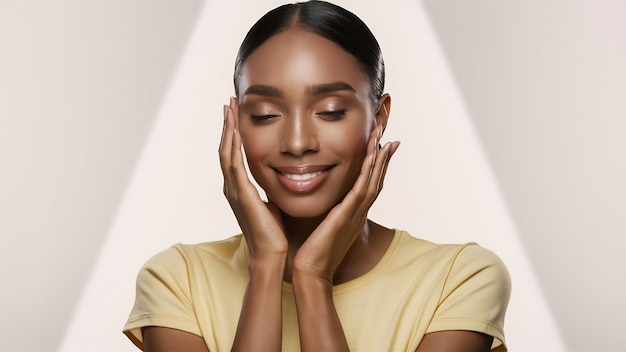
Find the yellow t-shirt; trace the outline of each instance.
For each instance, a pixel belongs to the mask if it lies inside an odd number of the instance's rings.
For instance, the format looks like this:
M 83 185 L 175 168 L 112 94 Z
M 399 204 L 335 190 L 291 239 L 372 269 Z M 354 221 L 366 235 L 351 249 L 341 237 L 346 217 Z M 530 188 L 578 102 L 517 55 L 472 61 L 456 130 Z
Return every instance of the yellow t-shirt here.
M 495 254 L 473 243 L 462 245 L 440 245 L 412 237 L 407 232 L 396 230 L 392 243 L 378 264 L 367 273 L 351 281 L 333 286 L 334 303 L 351 351 L 415 351 L 424 335 L 430 332 L 449 330 L 471 330 L 494 336 L 493 349 L 504 342 L 503 321 L 510 293 L 510 279 L 506 267 Z M 192 245 L 176 245 L 156 255 L 145 264 L 138 276 L 135 304 L 123 331 L 138 347 L 142 348 L 141 326 L 160 326 L 183 330 L 203 337 L 210 351 L 230 351 L 235 334 L 248 278 L 248 250 L 243 236 L 238 235 L 226 240 Z M 296 308 L 291 284 L 283 283 L 283 351 L 300 351 Z

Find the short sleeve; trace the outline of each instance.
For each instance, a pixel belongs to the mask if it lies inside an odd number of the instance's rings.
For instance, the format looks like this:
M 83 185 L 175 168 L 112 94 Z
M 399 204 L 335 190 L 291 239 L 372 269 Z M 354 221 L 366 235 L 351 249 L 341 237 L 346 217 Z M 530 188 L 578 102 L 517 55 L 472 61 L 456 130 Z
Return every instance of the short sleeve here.
M 143 349 L 143 340 L 141 332 L 141 327 L 156 326 L 172 328 L 192 333 L 197 335 L 201 335 L 193 307 L 190 291 L 189 278 L 186 261 L 179 249 L 175 246 L 156 255 L 146 262 L 138 274 L 136 286 L 136 299 L 130 315 L 124 327 L 124 332 L 138 348 Z
M 493 348 L 505 343 L 503 328 L 505 314 L 509 299 L 511 289 L 510 276 L 503 262 L 492 252 L 475 244 L 468 244 L 458 253 L 447 277 L 437 309 L 427 331 L 428 332 L 451 330 L 466 330 L 480 332 L 494 337 Z

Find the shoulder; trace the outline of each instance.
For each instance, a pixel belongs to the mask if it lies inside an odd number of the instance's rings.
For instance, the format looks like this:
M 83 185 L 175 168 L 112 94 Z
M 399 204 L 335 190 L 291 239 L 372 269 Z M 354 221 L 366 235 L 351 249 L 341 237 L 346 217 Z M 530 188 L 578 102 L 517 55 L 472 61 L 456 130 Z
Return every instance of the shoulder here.
M 221 241 L 192 244 L 176 244 L 156 254 L 146 261 L 137 276 L 135 302 L 128 320 L 124 328 L 125 334 L 138 346 L 142 346 L 142 337 L 141 328 L 148 326 L 165 327 L 201 335 L 197 312 L 199 304 L 204 304 L 205 292 L 197 288 L 206 288 L 209 281 L 225 271 L 226 266 L 219 263 L 233 263 L 237 266 L 241 262 L 245 261 L 246 255 L 244 250 L 246 245 L 241 236 L 234 236 L 228 239 Z M 238 260 L 232 260 L 238 256 L 244 259 Z M 200 297 L 200 300 L 195 300 L 194 297 Z M 223 275 L 216 278 L 221 279 Z
M 162 269 L 167 270 L 179 269 L 193 264 L 198 261 L 212 260 L 223 258 L 230 258 L 234 255 L 238 254 L 244 257 L 248 256 L 247 255 L 246 245 L 242 235 L 236 235 L 224 240 L 207 242 L 192 244 L 175 244 L 151 257 L 143 266 L 142 270 Z
M 243 262 L 247 259 L 247 248 L 243 236 L 237 235 L 224 240 L 194 244 L 176 244 L 154 255 L 149 259 L 145 263 L 139 271 L 137 279 L 138 284 L 152 284 L 162 285 L 168 283 L 183 286 L 189 286 L 189 280 L 190 274 L 196 268 L 203 268 L 210 267 L 215 263 L 231 260 L 234 256 L 239 256 Z
M 494 337 L 494 347 L 505 343 L 503 326 L 505 315 L 511 292 L 511 282 L 508 270 L 500 258 L 491 251 L 475 243 L 468 243 L 460 245 L 448 245 L 454 254 L 450 259 L 440 293 L 436 311 L 427 332 L 454 330 L 466 330 L 480 332 Z
M 187 269 L 187 262 L 183 253 L 180 249 L 180 245 L 174 245 L 154 255 L 149 259 L 145 263 L 140 270 L 137 277 L 137 283 L 139 287 L 146 285 L 147 286 L 151 286 L 154 284 L 162 284 L 166 282 L 174 282 L 185 276 Z
M 468 243 L 459 246 L 458 251 L 450 268 L 449 282 L 459 282 L 459 284 L 467 280 L 477 281 L 484 284 L 488 283 L 496 286 L 508 296 L 510 292 L 510 276 L 505 264 L 495 253 L 475 243 Z
M 503 261 L 492 251 L 473 242 L 462 244 L 432 244 L 428 254 L 431 259 L 431 264 L 435 267 L 441 268 L 445 277 L 443 297 L 454 291 L 458 291 L 461 289 L 469 294 L 475 290 L 485 290 L 488 288 L 493 294 L 497 293 L 501 300 L 507 301 L 510 294 L 510 276 L 507 268 Z
M 485 309 L 495 309 L 494 316 L 495 320 L 501 321 L 511 293 L 511 279 L 506 266 L 500 258 L 492 251 L 473 242 L 462 244 L 438 244 L 413 237 L 404 232 L 399 256 L 404 258 L 403 263 L 406 268 L 410 267 L 415 276 L 428 278 L 429 282 L 439 284 L 439 309 L 467 307 L 478 310 Z
M 427 263 L 434 267 L 441 267 L 456 275 L 470 274 L 472 272 L 489 269 L 501 276 L 508 278 L 508 272 L 504 263 L 495 253 L 473 242 L 461 244 L 442 244 L 436 243 L 420 238 L 414 237 L 405 231 L 398 231 L 399 239 L 398 248 L 400 255 L 414 259 L 418 259 L 423 263 Z

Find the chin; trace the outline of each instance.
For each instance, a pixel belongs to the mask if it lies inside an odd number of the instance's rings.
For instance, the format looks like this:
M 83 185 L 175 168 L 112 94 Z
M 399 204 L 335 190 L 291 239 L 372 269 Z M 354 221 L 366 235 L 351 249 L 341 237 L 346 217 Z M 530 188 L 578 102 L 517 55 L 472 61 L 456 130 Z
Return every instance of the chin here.
M 327 209 L 323 211 L 316 211 L 312 209 L 282 209 L 281 207 L 282 212 L 289 216 L 289 217 L 303 219 L 310 219 L 317 218 L 321 216 L 323 216 L 330 210 L 328 209 Z
M 310 219 L 324 216 L 331 210 L 335 203 L 321 202 L 322 201 L 312 199 L 308 200 L 306 198 L 294 201 L 290 200 L 281 202 L 280 200 L 272 200 L 279 208 L 282 212 L 290 217 L 295 218 Z

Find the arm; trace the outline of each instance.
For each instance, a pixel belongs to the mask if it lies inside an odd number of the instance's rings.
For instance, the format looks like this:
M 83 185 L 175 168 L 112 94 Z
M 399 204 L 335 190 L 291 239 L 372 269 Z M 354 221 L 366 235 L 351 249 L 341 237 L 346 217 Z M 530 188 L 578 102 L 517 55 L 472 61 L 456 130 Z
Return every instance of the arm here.
M 275 205 L 263 203 L 246 173 L 241 148 L 241 139 L 236 127 L 238 108 L 236 100 L 231 97 L 230 106 L 224 106 L 225 117 L 223 134 L 219 150 L 221 167 L 224 175 L 224 193 L 238 221 L 250 250 L 250 260 L 249 269 L 250 277 L 242 305 L 240 317 L 232 349 L 234 351 L 252 351 L 256 350 L 273 351 L 280 351 L 282 347 L 282 282 L 287 256 L 288 245 L 280 220 L 280 213 Z
M 144 352 L 174 352 L 178 351 L 193 352 L 209 352 L 209 351 L 202 337 L 188 332 L 169 328 L 153 326 L 150 326 L 142 328 L 143 344 L 144 342 L 143 348 Z
M 174 346 L 192 346 L 181 338 L 189 337 L 199 342 L 200 349 L 189 348 L 188 351 L 207 351 L 207 347 L 203 341 L 194 310 L 191 294 L 187 263 L 180 249 L 176 247 L 171 247 L 155 255 L 146 262 L 137 276 L 136 293 L 136 300 L 129 318 L 124 328 L 124 332 L 137 347 L 146 351 L 171 351 Z M 164 340 L 170 343 L 161 346 Z M 160 345 L 162 349 L 157 349 Z
M 277 209 L 271 205 L 265 205 L 247 177 L 244 166 L 240 139 L 235 129 L 236 102 L 232 99 L 230 106 L 224 106 L 224 127 L 219 149 L 220 162 L 224 176 L 224 193 L 238 221 L 246 239 L 251 255 L 249 268 L 250 276 L 233 345 L 233 351 L 253 351 L 261 349 L 265 351 L 280 351 L 282 343 L 282 323 L 281 300 L 282 282 L 287 250 L 287 243 L 280 225 L 276 220 Z M 141 329 L 144 350 L 150 352 L 205 352 L 209 351 L 202 337 L 194 333 L 160 326 L 148 326 Z M 182 289 L 188 285 L 180 285 L 168 290 L 172 291 L 171 299 L 161 302 L 162 307 L 151 307 L 158 311 L 166 307 L 190 301 L 188 292 Z M 160 271 L 158 277 L 153 275 L 156 270 L 143 270 L 146 282 L 161 284 L 164 280 Z M 186 278 L 186 271 L 168 272 L 180 266 L 168 265 L 167 278 Z M 194 315 L 192 306 L 184 306 L 179 309 Z M 149 287 L 142 291 L 151 292 Z
M 292 277 L 298 316 L 299 330 L 301 346 L 302 351 L 350 351 L 338 316 L 333 302 L 332 291 L 332 283 L 326 280 L 303 273 L 294 273 Z
M 425 335 L 417 349 L 416 352 L 489 352 L 493 341 L 493 337 L 479 332 L 456 330 L 429 333 Z
M 384 176 L 389 160 L 399 146 L 399 142 L 388 143 L 381 149 L 377 151 L 378 140 L 383 130 L 377 127 L 372 133 L 368 147 L 368 153 L 363 163 L 361 172 L 354 185 L 343 201 L 332 209 L 324 220 L 305 242 L 299 250 L 294 260 L 292 274 L 294 293 L 298 318 L 301 347 L 302 351 L 348 351 L 349 347 L 333 302 L 332 289 L 332 282 L 334 274 L 350 247 L 361 234 L 366 224 L 368 211 L 382 188 Z
M 250 265 L 250 277 L 243 303 L 232 351 L 251 351 L 261 349 L 265 351 L 280 351 L 282 347 L 282 281 L 285 264 L 285 258 L 278 257 L 271 260 L 259 261 Z
M 510 293 L 510 278 L 505 266 L 495 254 L 477 245 L 467 245 L 458 254 L 451 268 L 442 292 L 442 297 L 430 325 L 431 332 L 426 334 L 418 348 L 417 352 L 426 351 L 489 351 L 495 339 L 502 343 L 492 351 L 506 352 L 502 328 L 506 309 Z

